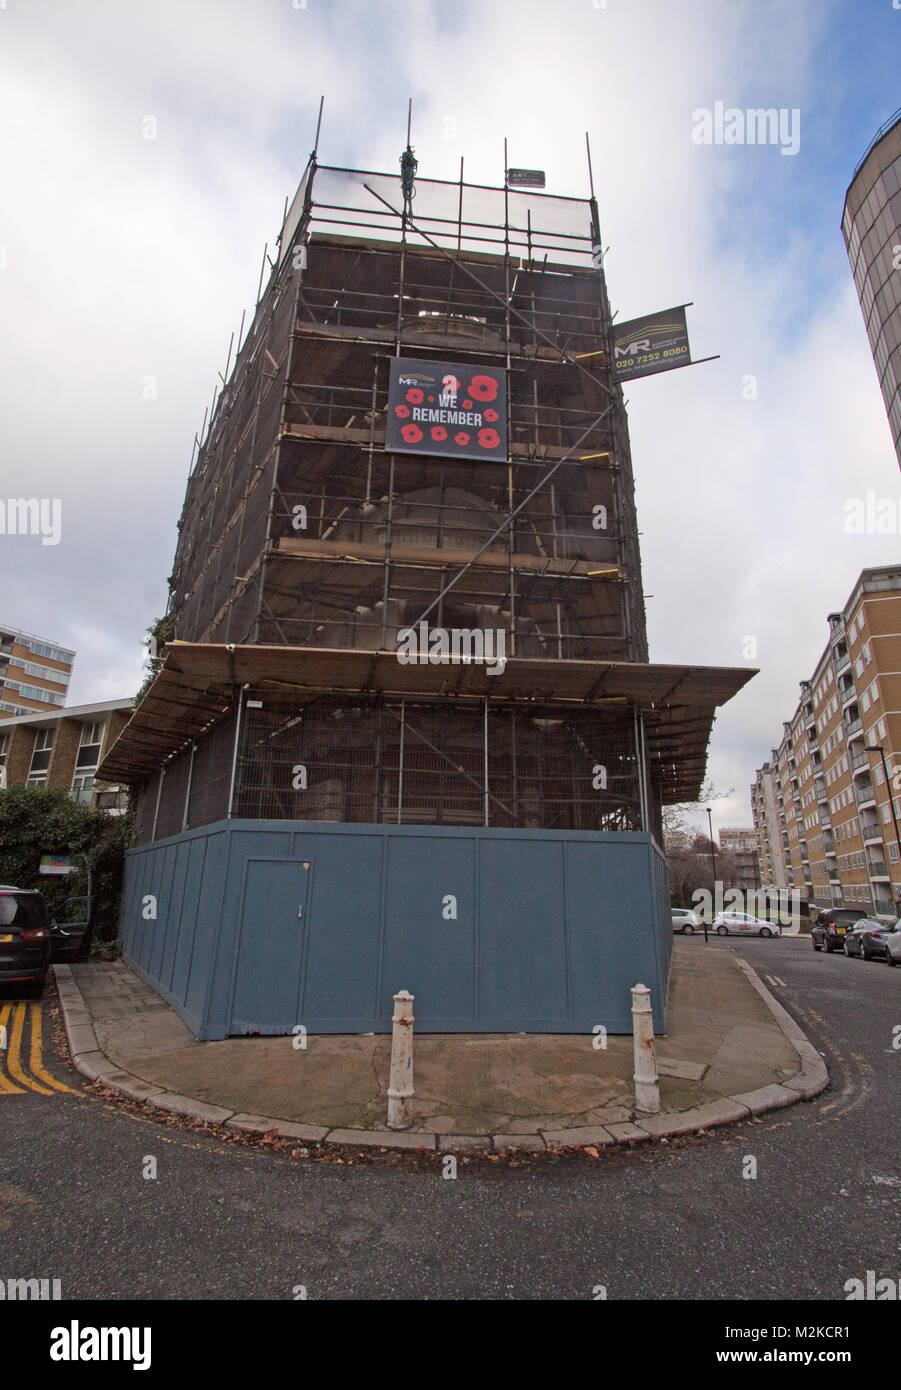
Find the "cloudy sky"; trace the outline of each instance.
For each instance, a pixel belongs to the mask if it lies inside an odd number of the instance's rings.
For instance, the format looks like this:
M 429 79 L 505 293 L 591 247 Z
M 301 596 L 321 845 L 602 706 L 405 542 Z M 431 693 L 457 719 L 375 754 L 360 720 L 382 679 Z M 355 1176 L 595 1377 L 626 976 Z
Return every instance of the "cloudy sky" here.
M 861 567 L 901 561 L 901 538 L 844 534 L 845 502 L 868 493 L 901 500 L 901 479 L 839 229 L 845 189 L 876 128 L 901 104 L 901 8 L 889 0 L 390 0 L 0 0 L 0 499 L 25 495 L 62 500 L 62 540 L 47 547 L 36 537 L 0 537 L 0 620 L 78 649 L 71 699 L 78 703 L 130 695 L 141 679 L 143 628 L 163 611 L 192 444 L 243 309 L 254 300 L 264 242 L 273 240 L 312 145 L 320 93 L 325 95 L 321 161 L 394 171 L 405 137 L 407 97 L 414 97 L 414 142 L 422 176 L 456 178 L 462 153 L 469 180 L 502 183 L 505 135 L 512 164 L 546 169 L 549 191 L 587 197 L 584 133 L 590 131 L 612 302 L 622 319 L 687 301 L 694 356 L 720 360 L 628 385 L 652 660 L 741 666 L 754 639 L 761 673 L 719 716 L 709 762 L 715 785 L 736 793 L 716 806 L 718 824 L 749 823 L 748 783 L 774 743 L 826 641 L 826 613 L 843 605 Z M 731 105 L 791 111 L 797 149 L 694 143 L 695 113 Z

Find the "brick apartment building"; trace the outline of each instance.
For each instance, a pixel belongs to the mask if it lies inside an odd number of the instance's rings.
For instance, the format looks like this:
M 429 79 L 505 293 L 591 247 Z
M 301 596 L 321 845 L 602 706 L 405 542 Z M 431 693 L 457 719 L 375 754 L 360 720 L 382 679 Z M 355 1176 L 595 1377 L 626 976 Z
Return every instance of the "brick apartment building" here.
M 783 808 L 780 804 L 781 793 L 776 774 L 777 750 L 773 749 L 769 760 L 759 769 L 752 790 L 752 810 L 757 849 L 760 885 L 783 890 L 788 887 L 785 851 L 788 847 Z
M 61 647 L 45 639 L 0 624 L 0 721 L 7 721 L 12 717 L 25 716 L 45 710 L 52 711 L 65 704 L 75 656 L 75 652 Z
M 754 826 L 724 828 L 719 830 L 718 836 L 721 853 L 731 856 L 736 865 L 739 880 L 736 885 L 744 892 L 754 891 L 760 884 L 760 874 L 758 858 L 756 833 Z
M 841 225 L 898 459 L 901 464 L 901 278 L 898 273 L 896 252 L 901 224 L 901 108 L 880 127 L 857 166 L 846 195 Z
M 0 786 L 25 785 L 29 787 L 62 788 L 73 800 L 118 814 L 127 808 L 127 792 L 117 784 L 94 782 L 98 765 L 127 722 L 133 710 L 133 699 L 127 699 L 67 708 L 49 713 L 34 713 L 6 719 L 0 729 Z
M 885 916 L 893 915 L 901 894 L 901 867 L 896 819 L 901 819 L 901 787 L 893 793 L 885 775 L 901 768 L 901 566 L 863 570 L 843 610 L 829 615 L 829 641 L 809 680 L 802 680 L 800 700 L 769 760 L 758 771 L 751 791 L 754 823 L 763 886 L 798 888 L 803 899 L 821 908 L 837 904 L 858 905 Z

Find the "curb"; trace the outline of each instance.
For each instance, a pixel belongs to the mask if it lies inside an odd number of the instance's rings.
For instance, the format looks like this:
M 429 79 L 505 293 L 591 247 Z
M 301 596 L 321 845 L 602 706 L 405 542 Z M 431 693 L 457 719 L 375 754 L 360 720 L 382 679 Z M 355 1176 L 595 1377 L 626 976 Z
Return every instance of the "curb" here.
M 776 1000 L 750 965 L 738 956 L 734 961 L 767 1006 L 781 1030 L 793 1046 L 799 1060 L 799 1072 L 781 1085 L 773 1083 L 753 1091 L 717 1099 L 692 1109 L 600 1126 L 544 1130 L 532 1133 L 474 1136 L 323 1127 L 242 1113 L 170 1092 L 118 1067 L 99 1049 L 90 1013 L 69 965 L 54 964 L 53 969 L 73 1066 L 91 1082 L 97 1081 L 131 1100 L 146 1103 L 165 1112 L 255 1135 L 275 1132 L 281 1138 L 346 1147 L 379 1148 L 426 1151 L 542 1152 L 549 1148 L 578 1148 L 633 1144 L 650 1139 L 683 1136 L 743 1120 L 814 1098 L 830 1084 L 825 1062 L 787 1010 Z

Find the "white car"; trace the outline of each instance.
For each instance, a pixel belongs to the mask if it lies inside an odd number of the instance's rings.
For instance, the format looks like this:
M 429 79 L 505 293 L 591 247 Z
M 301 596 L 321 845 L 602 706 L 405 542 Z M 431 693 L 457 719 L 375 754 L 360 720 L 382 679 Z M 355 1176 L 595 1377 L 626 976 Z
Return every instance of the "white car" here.
M 885 940 L 886 955 L 889 966 L 896 966 L 901 965 L 901 917 L 894 924 L 892 932 Z
M 673 931 L 689 935 L 702 928 L 702 921 L 700 915 L 696 910 L 676 907 L 671 909 Z
M 750 914 L 734 911 L 719 913 L 713 920 L 712 928 L 718 935 L 723 936 L 731 934 L 758 935 L 764 937 L 768 937 L 781 934 L 781 929 L 778 924 L 759 919 Z

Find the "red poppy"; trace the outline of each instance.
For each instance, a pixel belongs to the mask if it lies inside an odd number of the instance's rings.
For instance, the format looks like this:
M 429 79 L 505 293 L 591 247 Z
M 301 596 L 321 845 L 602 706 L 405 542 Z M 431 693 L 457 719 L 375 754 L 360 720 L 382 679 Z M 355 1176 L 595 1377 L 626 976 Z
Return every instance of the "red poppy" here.
M 478 401 L 485 402 L 495 400 L 498 395 L 498 384 L 497 379 L 481 374 L 473 377 L 469 386 L 469 394 Z
M 484 411 L 484 419 L 489 422 L 492 423 L 496 422 L 499 418 L 498 413 L 494 410 L 489 408 Z
M 447 431 L 443 426 L 437 425 L 432 427 L 430 432 L 433 440 L 437 442 L 441 442 L 447 440 Z
M 470 435 L 464 431 L 460 431 L 455 436 L 455 442 L 461 447 L 469 444 L 470 440 Z
M 409 417 L 411 412 L 408 406 L 401 404 L 395 407 L 396 416 L 402 419 L 405 419 Z
M 410 388 L 406 393 L 406 399 L 410 404 L 419 405 L 423 403 L 424 399 L 424 394 L 422 390 L 418 388 Z
M 409 444 L 414 444 L 420 442 L 423 437 L 423 433 L 419 426 L 412 424 L 407 424 L 402 427 L 401 433 L 405 442 Z
M 473 401 L 468 399 L 463 401 L 463 409 L 467 410 L 471 410 L 473 407 Z
M 487 449 L 495 449 L 500 445 L 501 441 L 498 432 L 492 428 L 485 428 L 478 431 L 478 436 L 480 447 Z

